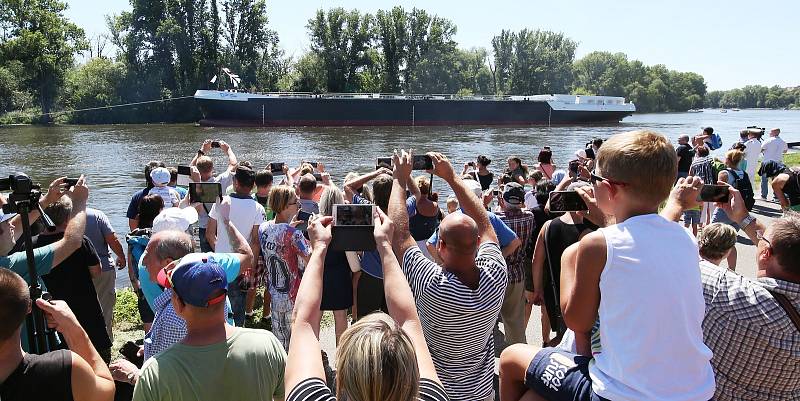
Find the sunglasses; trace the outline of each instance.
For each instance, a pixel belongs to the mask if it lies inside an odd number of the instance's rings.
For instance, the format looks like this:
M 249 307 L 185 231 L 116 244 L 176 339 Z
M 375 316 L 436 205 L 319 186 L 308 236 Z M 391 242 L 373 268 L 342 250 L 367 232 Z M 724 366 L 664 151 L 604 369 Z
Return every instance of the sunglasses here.
M 612 185 L 621 186 L 626 186 L 630 184 L 622 182 L 617 181 L 597 175 L 593 173 L 590 173 L 590 182 L 592 185 L 596 185 L 598 181 L 599 182 L 605 181 Z

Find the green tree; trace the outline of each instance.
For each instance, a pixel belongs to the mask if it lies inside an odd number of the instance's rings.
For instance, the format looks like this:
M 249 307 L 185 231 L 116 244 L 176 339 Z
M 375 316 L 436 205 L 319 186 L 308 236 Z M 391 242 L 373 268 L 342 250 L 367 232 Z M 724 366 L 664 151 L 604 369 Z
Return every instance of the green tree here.
M 359 91 L 358 72 L 371 62 L 367 51 L 371 43 L 373 32 L 372 28 L 373 18 L 370 14 L 362 14 L 356 10 L 347 11 L 342 8 L 334 8 L 326 12 L 318 10 L 316 16 L 308 21 L 307 27 L 310 33 L 311 49 L 321 60 L 324 66 L 327 90 L 331 92 L 338 92 Z
M 408 34 L 407 27 L 408 21 L 407 14 L 402 7 L 398 6 L 389 11 L 379 10 L 376 14 L 375 23 L 376 33 L 376 37 L 379 41 L 381 47 L 383 58 L 384 71 L 383 83 L 381 86 L 382 91 L 392 93 L 399 93 L 401 90 L 401 76 L 400 72 L 405 62 L 408 43 Z
M 582 58 L 574 63 L 574 86 L 576 91 L 588 94 L 600 94 L 610 96 L 625 96 L 626 92 L 625 87 L 631 83 L 633 78 L 630 70 L 627 56 L 623 53 L 597 52 L 592 52 Z
M 92 58 L 85 63 L 70 70 L 66 76 L 64 90 L 59 102 L 63 108 L 69 110 L 99 107 L 123 103 L 122 95 L 127 81 L 127 71 L 123 63 L 104 58 Z M 72 113 L 67 116 L 69 121 L 73 123 L 111 123 L 120 121 L 129 110 L 121 109 L 102 109 L 98 111 Z
M 221 64 L 230 68 L 239 74 L 242 79 L 242 86 L 268 91 L 277 89 L 277 82 L 286 71 L 286 64 L 279 46 L 278 33 L 270 29 L 265 0 L 223 0 L 222 7 L 224 14 L 224 23 L 221 31 L 224 42 L 221 58 Z
M 512 31 L 502 30 L 500 34 L 493 37 L 492 44 L 494 55 L 494 69 L 492 73 L 494 94 L 504 94 L 510 92 L 510 87 L 512 68 L 514 61 L 514 46 L 516 38 L 516 34 Z
M 0 40 L 0 67 L 13 60 L 20 62 L 23 67 L 23 75 L 15 77 L 22 81 L 25 87 L 33 88 L 36 99 L 43 113 L 47 114 L 51 111 L 59 92 L 63 85 L 65 74 L 73 64 L 75 54 L 79 51 L 88 49 L 88 44 L 83 30 L 66 18 L 63 14 L 67 7 L 66 3 L 56 0 L 0 0 L 0 29 L 5 33 Z M 46 114 L 44 119 L 50 120 Z
M 572 74 L 572 66 L 577 43 L 563 34 L 547 31 L 523 29 L 515 35 L 514 44 L 514 54 L 511 66 L 511 73 L 510 94 L 521 94 L 566 93 L 571 89 L 573 79 Z

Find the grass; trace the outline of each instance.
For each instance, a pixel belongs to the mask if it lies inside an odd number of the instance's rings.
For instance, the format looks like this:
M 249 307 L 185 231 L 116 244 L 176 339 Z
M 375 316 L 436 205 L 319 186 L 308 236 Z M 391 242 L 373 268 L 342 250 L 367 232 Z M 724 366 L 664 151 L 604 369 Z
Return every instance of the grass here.
M 122 345 L 129 341 L 135 341 L 143 338 L 145 334 L 143 324 L 140 318 L 137 306 L 137 296 L 131 288 L 117 289 L 117 300 L 113 314 L 113 329 L 114 339 L 112 347 L 112 361 L 121 357 L 118 352 Z M 245 326 L 249 328 L 268 329 L 266 321 L 262 320 L 263 308 L 263 289 L 259 288 L 257 292 L 256 300 L 254 308 L 254 317 L 246 322 Z M 322 317 L 321 324 L 322 328 L 333 326 L 333 314 L 330 312 L 324 312 Z
M 786 166 L 791 167 L 796 167 L 800 166 L 800 152 L 793 153 L 789 153 L 785 154 L 783 158 L 783 162 Z M 755 178 L 756 186 L 758 187 L 760 186 L 761 178 L 758 174 Z

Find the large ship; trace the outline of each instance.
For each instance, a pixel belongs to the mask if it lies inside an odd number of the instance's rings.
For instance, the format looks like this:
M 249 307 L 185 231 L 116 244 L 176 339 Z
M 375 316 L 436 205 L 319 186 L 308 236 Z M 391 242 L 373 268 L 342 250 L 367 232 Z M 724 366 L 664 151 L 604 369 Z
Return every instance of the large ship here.
M 204 116 L 199 123 L 205 126 L 444 126 L 467 125 L 501 125 L 512 126 L 616 123 L 635 112 L 635 105 L 621 97 L 568 95 L 495 96 L 368 94 L 248 93 L 238 91 L 198 90 L 194 96 Z

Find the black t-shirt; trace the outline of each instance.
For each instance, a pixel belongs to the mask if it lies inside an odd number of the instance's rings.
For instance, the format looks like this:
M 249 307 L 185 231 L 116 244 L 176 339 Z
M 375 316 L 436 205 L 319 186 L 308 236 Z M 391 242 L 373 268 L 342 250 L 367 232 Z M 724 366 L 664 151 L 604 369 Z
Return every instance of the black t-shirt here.
M 112 344 L 107 333 L 100 305 L 97 298 L 97 294 L 88 267 L 100 264 L 95 248 L 88 237 L 84 236 L 81 247 L 58 265 L 53 267 L 50 273 L 42 276 L 44 283 L 54 299 L 62 300 L 67 303 L 97 350 L 102 350 L 110 348 Z M 35 248 L 54 243 L 63 238 L 63 233 L 36 236 L 33 239 Z
M 694 151 L 690 145 L 686 144 L 681 144 L 676 148 L 677 156 L 681 158 L 678 162 L 678 172 L 688 173 L 694 156 Z
M 71 368 L 72 358 L 70 350 L 58 350 L 41 355 L 25 354 L 22 361 L 6 380 L 0 386 L 0 399 L 5 401 L 54 400 L 52 401 L 73 400 L 71 385 Z

